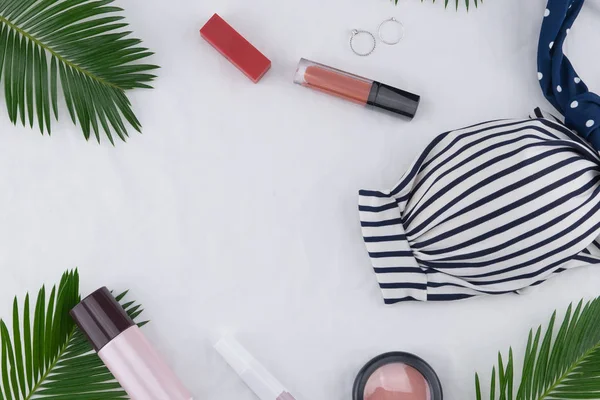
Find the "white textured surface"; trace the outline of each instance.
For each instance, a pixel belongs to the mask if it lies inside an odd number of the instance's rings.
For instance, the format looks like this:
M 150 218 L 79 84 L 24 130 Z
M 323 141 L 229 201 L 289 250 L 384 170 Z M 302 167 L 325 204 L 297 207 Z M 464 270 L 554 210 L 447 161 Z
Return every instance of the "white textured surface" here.
M 300 398 L 314 400 L 349 400 L 354 375 L 370 357 L 392 349 L 413 352 L 428 360 L 439 374 L 448 400 L 473 399 L 473 373 L 490 369 L 498 351 L 512 345 L 520 355 L 529 327 L 547 321 L 552 310 L 584 297 L 591 298 L 600 292 L 600 267 L 570 271 L 525 295 L 478 299 L 457 303 L 384 306 L 361 239 L 356 204 L 358 188 L 385 188 L 393 185 L 420 150 L 439 132 L 489 119 L 526 116 L 537 104 L 549 108 L 538 88 L 536 65 L 537 36 L 545 6 L 544 1 L 492 0 L 466 14 L 416 0 L 403 0 L 397 8 L 386 0 L 250 0 L 120 0 L 134 31 L 157 53 L 153 60 L 162 66 L 155 90 L 130 93 L 134 107 L 145 128 L 143 135 L 134 135 L 127 144 L 86 143 L 64 113 L 51 138 L 9 124 L 4 110 L 0 119 L 0 188 L 0 315 L 9 316 L 12 296 L 57 281 L 63 269 L 79 266 L 84 294 L 104 284 L 116 290 L 130 288 L 132 296 L 143 303 L 152 323 L 144 328 L 199 400 L 251 400 L 253 396 L 210 346 L 209 338 L 225 328 L 236 332 L 240 341 Z M 303 56 L 420 93 L 424 98 L 418 117 L 410 124 L 291 84 L 296 62 Z M 273 60 L 273 69 L 255 86 L 202 40 L 197 29 L 217 11 Z M 600 92 L 599 6 L 589 3 L 569 36 L 568 49 L 581 78 Z M 406 39 L 396 47 L 381 46 L 368 58 L 355 57 L 346 46 L 350 28 L 375 29 L 381 21 L 394 15 L 406 25 Z

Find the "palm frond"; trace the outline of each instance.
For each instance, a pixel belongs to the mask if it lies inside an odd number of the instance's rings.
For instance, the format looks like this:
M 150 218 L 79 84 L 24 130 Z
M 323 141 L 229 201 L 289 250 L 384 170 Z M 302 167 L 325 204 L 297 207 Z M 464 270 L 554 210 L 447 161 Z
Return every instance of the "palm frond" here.
M 600 399 L 600 297 L 584 304 L 581 300 L 573 311 L 573 304 L 568 307 L 559 329 L 555 333 L 556 311 L 552 316 L 544 334 L 541 325 L 536 331 L 530 330 L 523 363 L 521 383 L 516 388 L 513 381 L 513 359 L 512 348 L 509 352 L 508 362 L 504 368 L 502 354 L 498 354 L 498 374 L 493 370 L 490 394 L 490 400 L 519 400 Z M 475 381 L 476 399 L 483 399 L 479 377 L 476 373 Z M 498 376 L 499 392 L 494 389 L 496 376 Z
M 30 308 L 30 296 L 26 295 L 21 315 L 17 298 L 13 304 L 12 336 L 4 321 L 0 320 L 0 334 L 2 353 L 0 364 L 0 400 L 28 400 L 32 398 L 50 400 L 91 400 L 126 399 L 127 395 L 104 365 L 84 336 L 75 325 L 68 313 L 79 301 L 79 276 L 77 270 L 64 273 L 58 287 L 53 287 L 48 297 L 44 286 L 38 293 L 34 308 Z M 134 320 L 143 311 L 133 302 L 122 303 L 125 293 L 116 297 Z
M 128 136 L 124 120 L 139 132 L 142 127 L 133 112 L 125 91 L 134 88 L 151 88 L 148 83 L 156 77 L 148 72 L 158 67 L 152 65 L 134 63 L 153 54 L 146 48 L 139 46 L 141 40 L 130 37 L 131 32 L 124 30 L 128 25 L 123 20 L 122 9 L 111 5 L 114 0 L 0 0 L 0 78 L 4 84 L 4 91 L 9 119 L 14 123 L 33 126 L 36 121 L 41 133 L 51 133 L 51 120 L 59 118 L 58 93 L 60 88 L 69 114 L 74 124 L 79 124 L 87 140 L 93 132 L 99 142 L 101 129 L 114 145 L 113 132 L 123 140 Z
M 469 10 L 471 4 L 471 0 L 458 0 L 454 0 L 456 6 L 456 10 L 458 10 L 461 3 L 461 1 L 464 1 L 467 11 Z M 479 7 L 479 3 L 483 3 L 483 0 L 473 0 L 475 7 Z M 447 9 L 450 2 L 450 0 L 444 0 L 444 5 Z M 395 4 L 397 5 L 400 0 L 394 0 Z M 432 0 L 433 3 L 437 2 L 435 1 L 437 0 Z M 421 0 L 421 2 L 425 2 L 425 0 Z

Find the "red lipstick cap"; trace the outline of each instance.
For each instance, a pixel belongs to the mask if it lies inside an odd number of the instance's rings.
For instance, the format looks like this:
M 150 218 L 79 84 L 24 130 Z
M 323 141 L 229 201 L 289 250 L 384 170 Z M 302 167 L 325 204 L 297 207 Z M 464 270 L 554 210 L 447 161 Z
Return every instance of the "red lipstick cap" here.
M 267 58 L 217 14 L 214 14 L 204 26 L 200 30 L 201 36 L 220 52 L 225 57 L 254 82 L 257 83 L 271 66 L 271 61 Z

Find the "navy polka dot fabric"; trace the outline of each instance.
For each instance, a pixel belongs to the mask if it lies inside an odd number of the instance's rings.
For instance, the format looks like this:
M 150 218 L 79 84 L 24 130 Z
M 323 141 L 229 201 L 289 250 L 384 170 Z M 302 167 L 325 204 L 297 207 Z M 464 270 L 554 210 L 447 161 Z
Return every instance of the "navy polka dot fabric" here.
M 600 150 L 600 97 L 591 92 L 576 72 L 571 63 L 563 52 L 563 45 L 583 5 L 586 0 L 549 0 L 544 16 L 538 51 L 538 78 L 545 96 L 551 102 L 553 106 L 565 116 L 565 124 L 587 140 L 596 150 Z

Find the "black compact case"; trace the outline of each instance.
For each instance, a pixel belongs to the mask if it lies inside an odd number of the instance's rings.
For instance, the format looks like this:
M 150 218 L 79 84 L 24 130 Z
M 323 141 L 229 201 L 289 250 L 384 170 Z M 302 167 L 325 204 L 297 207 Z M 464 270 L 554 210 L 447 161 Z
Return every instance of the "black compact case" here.
M 390 352 L 378 356 L 369 361 L 359 372 L 355 380 L 353 388 L 353 400 L 364 400 L 364 394 L 366 385 L 372 374 L 380 368 L 385 365 L 397 363 L 404 364 L 413 368 L 420 372 L 427 382 L 430 390 L 430 400 L 443 400 L 443 393 L 441 383 L 437 375 L 431 366 L 421 358 L 409 353 L 401 352 Z

